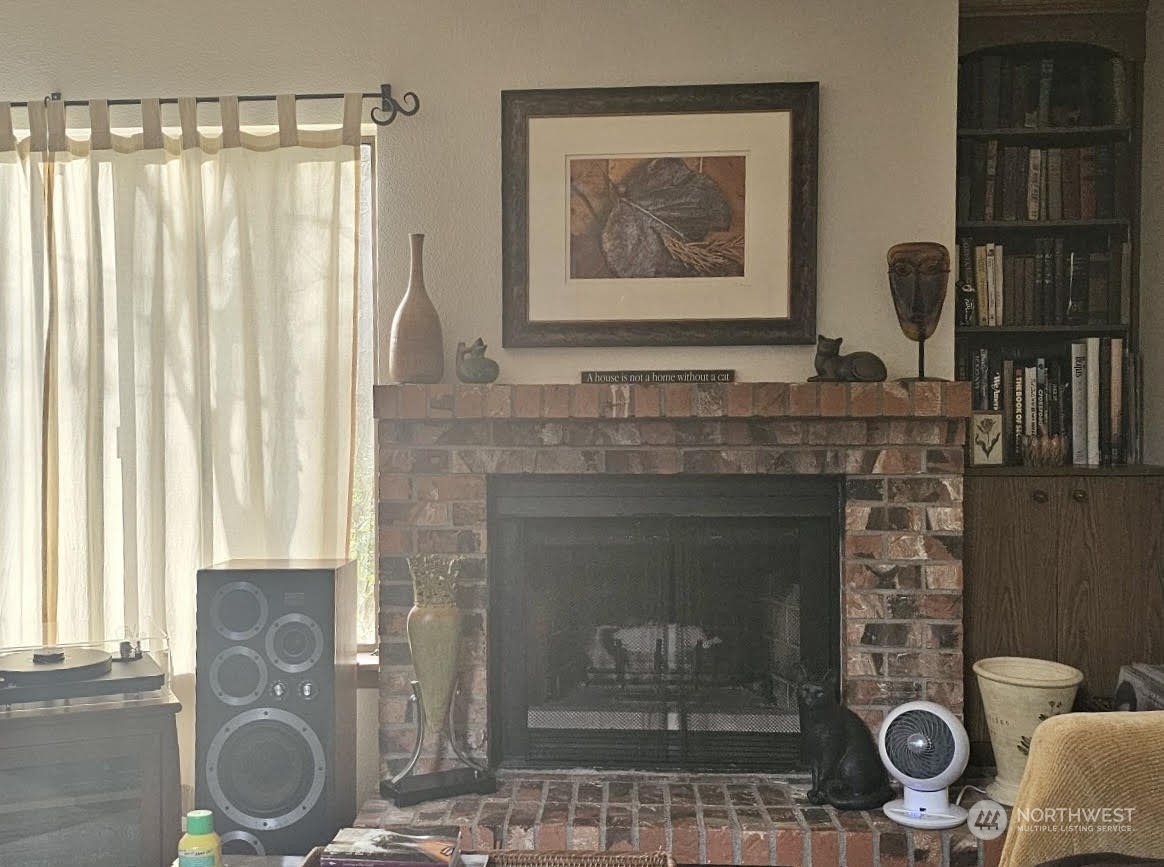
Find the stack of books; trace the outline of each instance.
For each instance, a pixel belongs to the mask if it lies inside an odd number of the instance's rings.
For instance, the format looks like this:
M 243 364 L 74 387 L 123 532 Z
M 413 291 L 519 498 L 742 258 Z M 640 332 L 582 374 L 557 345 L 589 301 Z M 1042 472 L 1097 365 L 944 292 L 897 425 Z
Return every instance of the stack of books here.
M 460 862 L 460 846 L 459 829 L 453 825 L 423 828 L 409 827 L 389 828 L 341 828 L 331 842 L 323 847 L 320 857 L 320 867 L 438 867 L 453 867 Z

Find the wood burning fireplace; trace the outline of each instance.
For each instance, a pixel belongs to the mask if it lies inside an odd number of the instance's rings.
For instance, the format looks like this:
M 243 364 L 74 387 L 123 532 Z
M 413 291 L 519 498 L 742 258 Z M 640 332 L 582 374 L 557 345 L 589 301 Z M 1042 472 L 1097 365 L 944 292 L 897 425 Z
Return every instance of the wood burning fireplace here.
M 901 701 L 924 697 L 961 712 L 963 671 L 961 621 L 962 471 L 969 387 L 961 382 L 757 383 L 648 385 L 392 385 L 376 387 L 380 633 L 380 745 L 385 776 L 407 763 L 415 736 L 409 684 L 413 674 L 403 621 L 412 602 L 406 556 L 427 552 L 463 559 L 460 605 L 467 613 L 455 716 L 461 741 L 474 757 L 496 764 L 599 764 L 662 767 L 737 768 L 739 738 L 766 739 L 770 762 L 788 761 L 789 697 L 782 681 L 783 662 L 807 652 L 841 671 L 843 698 L 872 726 Z M 758 508 L 805 484 L 827 508 L 797 515 Z M 441 767 L 453 754 L 447 744 L 432 744 L 420 758 L 420 771 Z M 594 711 L 623 713 L 616 739 L 594 720 Z M 807 542 L 800 525 L 828 519 L 830 528 Z M 757 705 L 772 722 L 770 730 L 750 729 Z M 796 564 L 807 558 L 829 570 L 822 580 Z M 808 630 L 823 608 L 837 620 Z M 605 739 L 598 751 L 578 752 L 592 738 Z M 702 699 L 734 697 L 708 712 Z
M 799 728 L 794 686 L 798 665 L 822 672 L 839 664 L 838 568 L 842 485 L 837 476 L 494 476 L 488 481 L 490 601 L 489 703 L 494 763 L 502 767 L 624 767 L 656 769 L 788 771 L 798 762 Z

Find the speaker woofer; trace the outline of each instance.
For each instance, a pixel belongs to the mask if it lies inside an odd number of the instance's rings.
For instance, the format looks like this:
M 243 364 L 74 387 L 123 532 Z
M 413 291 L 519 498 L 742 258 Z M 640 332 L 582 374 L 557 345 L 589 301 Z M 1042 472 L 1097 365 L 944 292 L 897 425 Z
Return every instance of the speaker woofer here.
M 236 581 L 224 584 L 214 593 L 210 603 L 210 620 L 216 631 L 225 638 L 235 641 L 244 641 L 257 635 L 266 625 L 268 614 L 268 605 L 267 598 L 255 584 L 247 581 Z
M 263 707 L 243 712 L 224 724 L 215 735 L 207 752 L 206 776 L 212 799 L 225 816 L 245 827 L 259 831 L 282 828 L 302 819 L 317 803 L 323 791 L 326 777 L 326 764 L 323 747 L 317 735 L 301 717 L 281 709 Z
M 266 689 L 268 680 L 268 668 L 262 656 L 249 647 L 241 645 L 226 648 L 217 654 L 212 662 L 209 674 L 211 688 L 217 698 L 228 705 L 237 706 L 252 704 L 261 697 Z

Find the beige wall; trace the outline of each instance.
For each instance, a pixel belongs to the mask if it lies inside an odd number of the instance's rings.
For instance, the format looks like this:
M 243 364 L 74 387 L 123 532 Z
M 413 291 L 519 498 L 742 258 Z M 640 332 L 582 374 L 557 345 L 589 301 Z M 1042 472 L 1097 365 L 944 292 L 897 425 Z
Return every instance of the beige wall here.
M 387 129 L 380 139 L 381 292 L 390 311 L 406 284 L 406 233 L 426 232 L 427 284 L 443 318 L 447 346 L 482 335 L 502 365 L 502 382 L 572 382 L 581 368 L 724 367 L 736 369 L 743 380 L 801 380 L 811 373 L 812 347 L 504 351 L 500 344 L 500 191 L 499 93 L 501 89 L 816 80 L 820 82 L 818 330 L 885 357 L 892 377 L 913 372 L 916 347 L 902 336 L 888 298 L 884 253 L 895 242 L 928 238 L 953 246 L 957 16 L 955 0 L 378 0 L 285 3 L 271 0 L 78 4 L 54 0 L 5 0 L 0 7 L 0 99 L 37 99 L 54 90 L 69 98 L 375 90 L 383 81 L 420 93 L 422 112 Z M 928 352 L 930 374 L 952 376 L 952 305 L 946 312 Z M 361 768 L 376 768 L 373 704 L 361 693 Z M 360 782 L 362 797 L 374 781 L 365 769 Z
M 1147 56 L 1144 72 L 1145 91 L 1144 106 L 1141 254 L 1140 266 L 1141 316 L 1140 343 L 1144 367 L 1144 431 L 1145 461 L 1152 463 L 1164 463 L 1164 151 L 1160 144 L 1164 139 L 1164 1 L 1152 0 L 1148 9 Z

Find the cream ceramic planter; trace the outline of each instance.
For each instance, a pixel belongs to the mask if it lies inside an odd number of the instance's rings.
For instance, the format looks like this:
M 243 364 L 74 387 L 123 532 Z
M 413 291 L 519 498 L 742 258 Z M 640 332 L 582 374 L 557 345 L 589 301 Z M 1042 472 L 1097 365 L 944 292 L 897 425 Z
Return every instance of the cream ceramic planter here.
M 1008 806 L 1013 805 L 1026 764 L 1032 735 L 1040 722 L 1048 717 L 1070 711 L 1083 674 L 1076 668 L 1047 660 L 1017 657 L 996 657 L 980 660 L 973 665 L 984 707 L 997 768 L 997 777 L 986 789 L 993 800 Z

